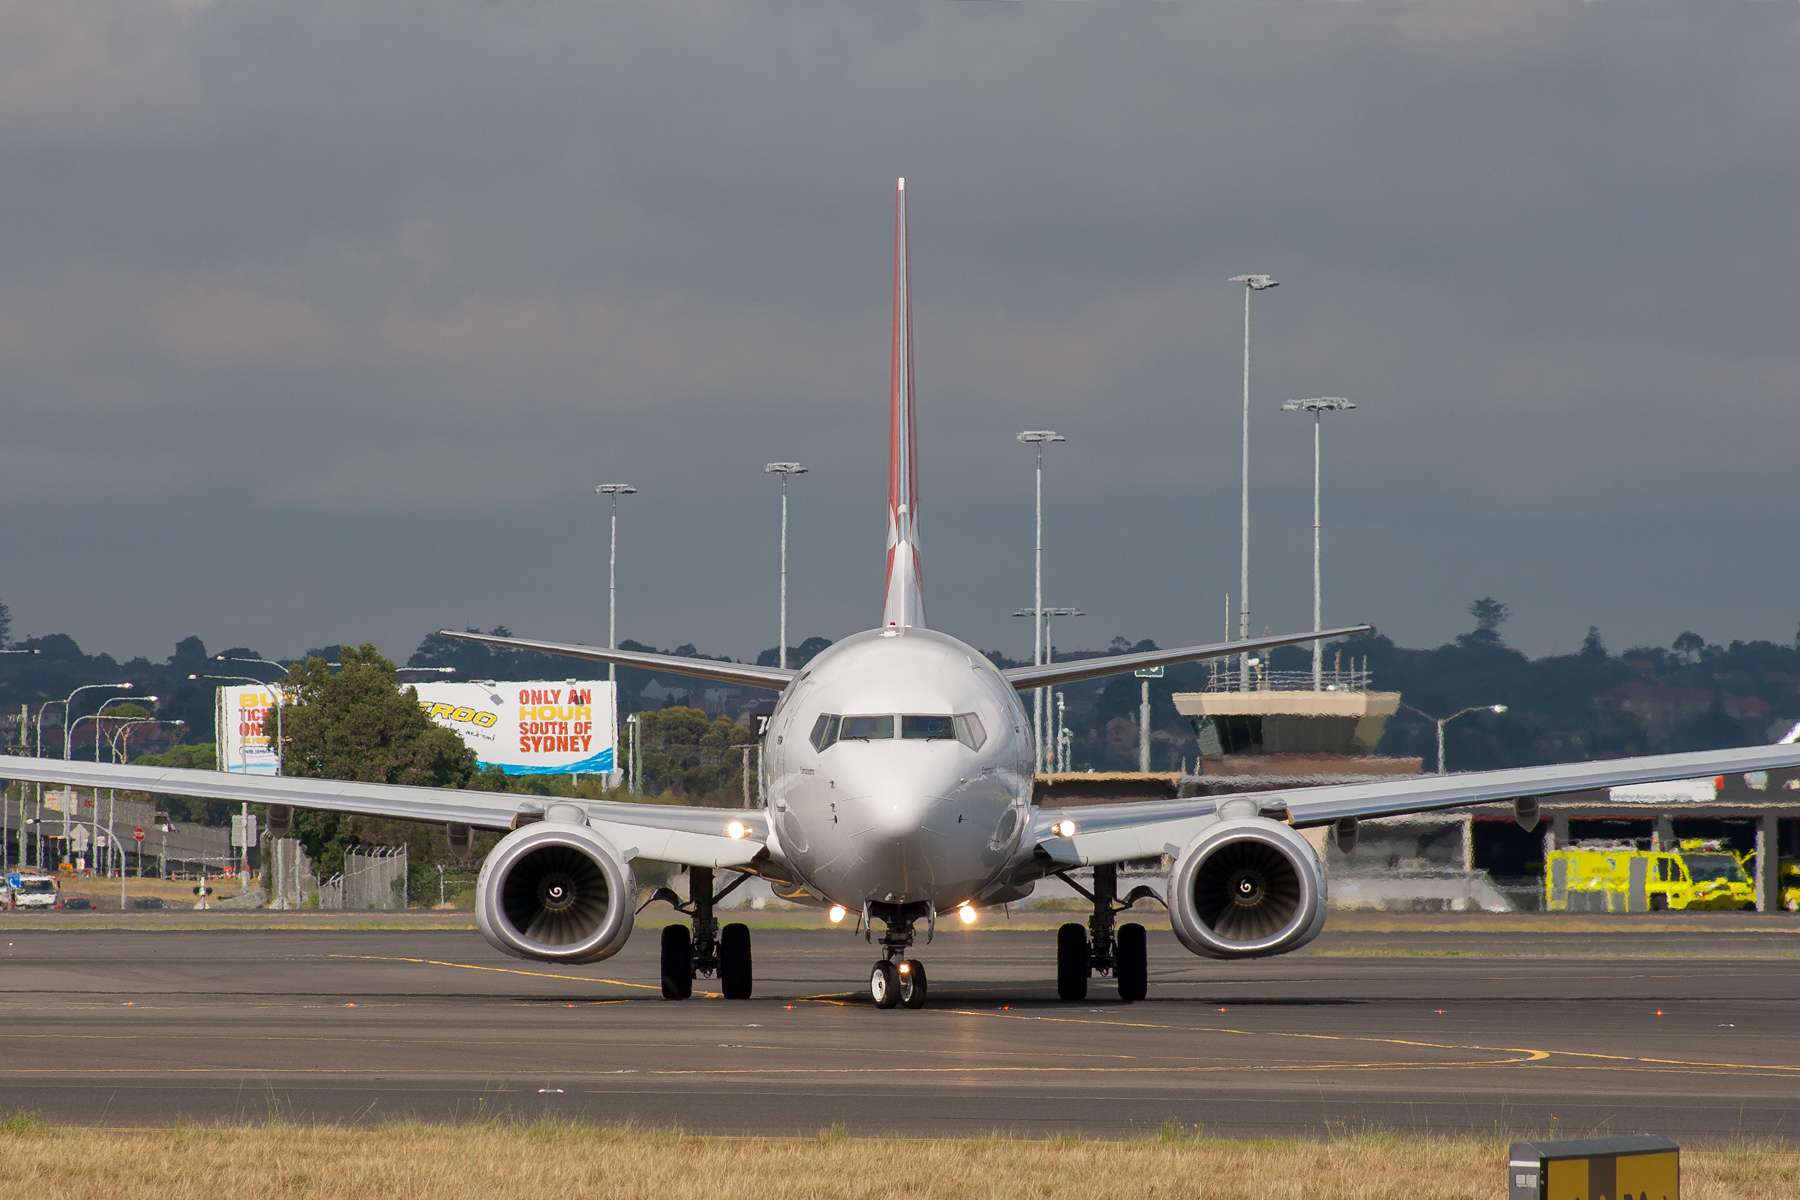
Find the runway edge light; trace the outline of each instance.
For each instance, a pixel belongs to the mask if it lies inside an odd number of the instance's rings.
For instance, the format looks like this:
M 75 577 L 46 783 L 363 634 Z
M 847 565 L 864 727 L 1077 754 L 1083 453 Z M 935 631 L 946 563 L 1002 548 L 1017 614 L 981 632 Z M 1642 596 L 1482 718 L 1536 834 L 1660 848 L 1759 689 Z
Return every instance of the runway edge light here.
M 1507 1200 L 1587 1200 L 1603 1196 L 1617 1198 L 1647 1196 L 1651 1200 L 1679 1200 L 1679 1147 L 1661 1135 L 1644 1135 L 1511 1143 L 1507 1170 Z

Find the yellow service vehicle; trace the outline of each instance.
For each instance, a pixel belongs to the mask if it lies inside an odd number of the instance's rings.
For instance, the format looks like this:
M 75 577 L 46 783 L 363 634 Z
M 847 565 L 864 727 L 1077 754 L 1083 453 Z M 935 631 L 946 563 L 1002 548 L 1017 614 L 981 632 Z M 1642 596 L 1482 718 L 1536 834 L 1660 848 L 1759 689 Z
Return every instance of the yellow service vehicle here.
M 1790 912 L 1800 912 L 1800 863 L 1793 859 L 1784 859 L 1780 861 L 1778 889 L 1783 907 Z
M 1546 906 L 1550 911 L 1622 913 L 1673 910 L 1734 910 L 1755 908 L 1755 886 L 1736 856 L 1716 843 L 1683 842 L 1681 850 L 1642 850 L 1630 843 L 1589 843 L 1549 852 L 1546 864 Z

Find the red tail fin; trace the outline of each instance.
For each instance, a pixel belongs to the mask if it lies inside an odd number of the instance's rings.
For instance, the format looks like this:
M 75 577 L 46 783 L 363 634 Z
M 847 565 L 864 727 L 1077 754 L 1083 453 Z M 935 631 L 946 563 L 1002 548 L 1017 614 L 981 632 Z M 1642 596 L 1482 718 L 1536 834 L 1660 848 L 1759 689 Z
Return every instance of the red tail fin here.
M 912 352 L 910 288 L 905 180 L 898 180 L 896 204 L 893 327 L 890 412 L 890 448 L 886 578 L 883 627 L 925 626 L 918 533 L 918 500 L 915 403 Z

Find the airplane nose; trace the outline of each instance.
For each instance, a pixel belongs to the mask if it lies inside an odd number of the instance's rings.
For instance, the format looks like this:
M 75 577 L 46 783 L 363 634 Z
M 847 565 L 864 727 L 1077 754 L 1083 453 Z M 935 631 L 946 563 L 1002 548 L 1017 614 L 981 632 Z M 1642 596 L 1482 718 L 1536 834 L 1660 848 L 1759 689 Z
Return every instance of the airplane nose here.
M 929 808 L 929 800 L 915 793 L 893 790 L 885 790 L 866 799 L 868 819 L 874 832 L 885 839 L 904 840 L 916 835 L 923 825 Z

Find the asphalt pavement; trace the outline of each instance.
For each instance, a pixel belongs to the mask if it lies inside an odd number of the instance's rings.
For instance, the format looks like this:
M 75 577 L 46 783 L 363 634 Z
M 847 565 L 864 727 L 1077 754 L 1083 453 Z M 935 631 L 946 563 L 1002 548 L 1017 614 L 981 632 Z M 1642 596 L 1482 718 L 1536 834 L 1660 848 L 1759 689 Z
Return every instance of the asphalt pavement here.
M 916 952 L 931 975 L 928 1008 L 877 1011 L 859 989 L 876 954 L 849 930 L 758 929 L 755 998 L 733 1003 L 708 994 L 672 1004 L 659 998 L 654 930 L 641 930 L 621 955 L 590 967 L 563 967 L 507 959 L 464 930 L 170 929 L 7 929 L 0 933 L 0 1109 L 112 1126 L 267 1117 L 331 1121 L 564 1117 L 721 1133 L 812 1134 L 838 1124 L 851 1133 L 1139 1136 L 1171 1120 L 1218 1135 L 1316 1135 L 1341 1128 L 1519 1135 L 1656 1132 L 1691 1141 L 1793 1136 L 1800 1127 L 1800 920 L 1697 921 L 1690 932 L 1572 933 L 1516 921 L 1498 933 L 1452 917 L 1420 929 L 1331 931 L 1297 955 L 1241 963 L 1198 960 L 1152 928 L 1150 1000 L 1121 1005 L 1109 980 L 1096 979 L 1085 1004 L 1054 999 L 1052 930 L 947 929 Z

